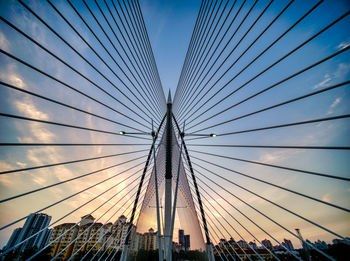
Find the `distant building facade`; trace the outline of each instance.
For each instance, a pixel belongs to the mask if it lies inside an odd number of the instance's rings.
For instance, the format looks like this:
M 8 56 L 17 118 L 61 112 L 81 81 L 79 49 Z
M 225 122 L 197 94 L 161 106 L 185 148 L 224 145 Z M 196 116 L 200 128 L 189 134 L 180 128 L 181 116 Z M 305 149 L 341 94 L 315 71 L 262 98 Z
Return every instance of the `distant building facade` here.
M 179 242 L 178 240 L 179 245 L 183 246 L 184 248 L 184 230 L 180 229 L 178 231 L 178 238 Z
M 240 247 L 245 249 L 248 248 L 249 248 L 249 246 L 247 242 L 243 240 L 239 240 L 238 242 L 237 240 L 237 243 Z
M 151 228 L 150 227 L 149 231 L 143 234 L 144 239 L 142 240 L 144 241 L 143 245 L 143 249 L 146 250 L 154 250 L 158 249 L 158 239 L 157 232 L 156 232 Z
M 255 250 L 258 249 L 258 248 L 256 243 L 251 241 L 252 242 L 249 242 L 250 247 Z
M 59 225 L 53 228 L 53 231 L 50 238 L 51 250 L 50 254 L 53 258 L 57 255 L 57 260 L 67 260 L 72 256 L 84 252 L 97 253 L 99 250 L 101 254 L 105 252 L 109 254 L 113 252 L 121 251 L 124 245 L 127 233 L 128 227 L 130 223 L 126 222 L 126 217 L 122 215 L 118 219 L 114 224 L 110 223 L 104 224 L 95 222 L 95 218 L 91 215 L 84 215 L 79 223 L 67 223 Z M 133 226 L 131 232 L 132 236 L 129 238 L 134 238 L 134 240 L 130 240 L 130 249 L 136 251 L 143 247 L 144 241 L 143 235 L 138 233 L 134 236 L 137 227 Z
M 284 242 L 283 240 L 282 245 L 288 249 L 288 250 L 293 251 L 294 249 L 294 247 L 291 241 L 292 240 L 284 239 Z
M 31 248 L 35 247 L 39 249 L 43 248 L 47 244 L 48 236 L 50 232 L 48 228 L 49 224 L 51 220 L 51 216 L 43 213 L 33 213 L 28 216 L 24 225 L 20 232 L 16 241 L 16 244 L 21 243 L 19 242 L 26 241 L 17 248 L 21 251 Z
M 22 228 L 16 228 L 12 233 L 10 239 L 9 239 L 7 244 L 4 249 L 4 250 L 9 249 L 16 245 L 19 242 L 18 239 L 21 232 Z
M 54 227 L 52 230 L 51 237 L 50 235 L 49 243 L 51 247 L 50 255 L 53 257 L 59 254 L 58 259 L 60 260 L 64 260 L 70 257 L 72 253 L 74 245 L 73 241 L 76 237 L 78 233 L 79 227 L 79 226 L 74 223 L 65 223 Z
M 188 251 L 190 248 L 190 235 L 184 235 L 184 243 L 185 251 Z
M 273 250 L 273 246 L 270 240 L 266 239 L 262 240 L 261 242 L 266 248 L 271 250 L 272 248 Z

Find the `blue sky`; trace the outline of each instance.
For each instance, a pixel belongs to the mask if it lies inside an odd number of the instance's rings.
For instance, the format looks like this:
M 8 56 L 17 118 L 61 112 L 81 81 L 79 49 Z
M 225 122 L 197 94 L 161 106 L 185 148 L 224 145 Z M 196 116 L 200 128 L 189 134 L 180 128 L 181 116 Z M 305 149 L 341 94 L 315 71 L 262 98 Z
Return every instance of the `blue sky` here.
M 28 62 L 70 85 L 120 111 L 141 123 L 137 124 L 46 77 L 2 54 L 0 56 L 1 67 L 0 76 L 3 81 L 123 123 L 146 131 L 152 116 L 147 116 L 127 98 L 135 99 L 127 89 L 46 2 L 34 1 L 26 3 L 76 48 L 122 91 L 117 91 L 111 84 L 70 49 L 22 6 L 13 0 L 1 3 L 0 14 L 111 93 L 110 98 L 81 77 L 20 35 L 2 21 L 0 25 L 0 48 Z M 344 13 L 350 7 L 346 1 L 325 1 L 251 66 L 192 116 L 185 113 L 190 132 L 293 98 L 348 80 L 350 75 L 349 51 L 345 52 L 259 96 L 197 126 L 199 122 L 216 113 L 308 66 L 350 45 L 349 16 L 344 19 L 256 79 L 207 113 L 201 114 L 207 109 Z M 201 1 L 150 1 L 140 1 L 141 7 L 165 94 L 170 89 L 174 95 Z M 263 113 L 206 130 L 201 133 L 223 133 L 345 114 L 349 114 L 349 84 L 331 91 Z M 286 128 L 218 137 L 214 140 L 202 139 L 187 142 L 191 144 L 238 144 L 328 146 L 348 146 L 350 140 L 348 119 Z M 209 152 L 341 176 L 349 177 L 349 151 L 317 151 L 311 150 L 211 148 Z M 333 203 L 349 208 L 350 187 L 348 183 L 312 177 L 259 166 L 240 163 L 191 152 L 195 156 L 205 159 Z M 144 143 L 135 139 L 8 119 L 1 116 L 1 142 L 49 142 Z M 55 105 L 1 86 L 1 112 L 101 129 L 118 132 L 123 127 Z M 305 213 L 311 219 L 346 236 L 350 234 L 349 217 L 347 213 L 317 204 L 212 166 L 193 159 L 194 163 L 207 167 L 300 213 Z M 70 149 L 53 147 L 37 148 L 1 148 L 1 170 L 5 170 L 127 151 L 148 148 L 140 146 L 129 146 L 124 148 L 95 147 L 88 150 L 79 148 Z M 50 172 L 40 170 L 1 176 L 1 199 L 80 174 L 130 159 L 129 155 L 120 158 L 54 168 Z M 207 95 L 205 101 L 234 76 L 308 10 L 315 5 L 317 1 L 295 1 L 276 22 L 215 86 Z M 43 192 L 40 199 L 36 194 L 1 205 L 1 224 L 5 224 L 47 205 L 52 197 L 57 199 L 104 178 L 100 176 L 84 178 L 84 183 L 75 182 Z M 306 238 L 330 240 L 334 237 L 271 206 L 232 185 L 217 178 L 218 182 L 274 217 L 283 217 L 282 222 L 292 230 L 297 226 L 301 228 Z M 286 5 L 285 1 L 274 1 L 266 12 L 232 54 L 208 85 L 212 85 Z M 65 1 L 56 1 L 55 5 L 77 29 L 116 72 L 122 81 L 129 82 L 79 18 Z M 260 0 L 213 67 L 213 72 L 235 46 L 249 27 L 268 3 Z M 48 212 L 57 219 L 68 208 L 76 207 L 81 202 L 104 190 L 106 186 L 101 186 Z M 74 4 L 109 50 L 113 51 L 113 58 L 118 56 L 81 1 Z M 221 191 L 226 196 L 281 239 L 292 237 L 258 216 L 250 209 Z M 254 2 L 248 1 L 237 18 L 240 22 Z M 73 216 L 75 222 L 88 211 L 93 209 L 92 205 Z M 12 230 L 8 229 L 1 234 L 1 246 L 5 243 Z M 237 29 L 237 22 L 230 29 L 221 46 L 227 43 L 230 35 Z M 193 93 L 187 97 L 190 102 L 189 108 L 196 106 Z M 267 236 L 250 226 L 261 240 Z M 190 149 L 208 152 L 208 148 L 189 146 Z M 120 171 L 132 167 L 134 163 L 129 163 L 117 169 Z M 88 0 L 89 6 L 98 14 L 95 3 Z M 210 78 L 203 72 L 200 79 L 205 83 Z M 111 96 L 126 104 L 130 109 L 117 103 Z M 114 170 L 105 172 L 106 177 L 114 175 Z M 237 214 L 241 222 L 246 220 Z M 198 168 L 209 177 L 213 176 Z M 135 94 L 141 100 L 143 95 Z M 106 33 L 113 35 L 109 28 Z M 120 58 L 115 59 L 122 65 Z M 125 65 L 120 66 L 127 72 Z M 139 156 L 146 155 L 140 151 Z

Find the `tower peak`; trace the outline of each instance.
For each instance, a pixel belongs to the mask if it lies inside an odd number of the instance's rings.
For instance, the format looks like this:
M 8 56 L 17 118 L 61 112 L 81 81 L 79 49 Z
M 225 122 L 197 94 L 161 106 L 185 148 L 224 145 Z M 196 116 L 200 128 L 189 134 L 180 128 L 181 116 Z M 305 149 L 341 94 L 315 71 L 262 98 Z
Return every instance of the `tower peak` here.
M 171 96 L 171 92 L 169 88 L 168 98 L 167 103 L 170 104 L 172 103 Z

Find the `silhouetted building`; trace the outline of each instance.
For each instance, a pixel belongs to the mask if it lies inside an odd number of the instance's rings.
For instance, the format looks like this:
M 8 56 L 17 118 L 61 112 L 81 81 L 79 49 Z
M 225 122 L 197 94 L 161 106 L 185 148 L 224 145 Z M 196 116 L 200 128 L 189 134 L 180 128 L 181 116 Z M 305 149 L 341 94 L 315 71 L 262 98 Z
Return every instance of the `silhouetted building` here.
M 180 229 L 178 230 L 179 244 L 184 247 L 184 230 Z
M 179 253 L 182 249 L 183 251 L 183 245 L 182 247 L 179 243 L 173 242 L 173 251 Z
M 188 251 L 190 248 L 190 235 L 184 235 L 184 243 L 185 251 Z
M 51 220 L 51 216 L 43 213 L 33 213 L 28 216 L 24 225 L 18 237 L 17 244 L 27 239 L 29 239 L 19 246 L 20 251 L 34 247 L 40 249 L 46 245 L 48 238 L 48 230 L 47 228 Z
M 237 241 L 237 244 L 242 248 L 248 248 L 249 247 L 247 242 L 242 240 L 238 240 L 240 241 Z
M 288 249 L 288 250 L 293 251 L 294 249 L 293 245 L 291 241 L 292 240 L 284 239 L 284 242 L 282 242 L 282 245 Z
M 252 249 L 258 249 L 258 248 L 256 244 L 256 243 L 251 241 L 250 243 L 249 241 L 249 245 L 250 245 Z
M 348 243 L 348 241 L 341 239 L 334 239 L 332 240 L 333 244 L 338 245 L 336 244 L 350 244 L 350 243 Z M 348 237 L 345 238 L 348 240 L 350 240 L 350 238 Z
M 313 248 L 312 249 L 313 244 L 310 240 L 306 239 L 304 243 L 303 241 L 303 249 L 306 250 L 312 250 Z
M 319 240 L 315 242 L 314 245 L 316 248 L 323 250 L 328 249 L 328 246 L 326 242 L 325 241 L 321 241 Z
M 228 243 L 226 239 L 221 238 L 218 245 L 222 248 L 224 248 L 227 244 L 228 246 Z
M 273 246 L 271 242 L 269 241 L 271 240 L 265 239 L 264 240 L 263 239 L 261 243 L 262 243 L 265 247 L 269 249 L 273 249 Z

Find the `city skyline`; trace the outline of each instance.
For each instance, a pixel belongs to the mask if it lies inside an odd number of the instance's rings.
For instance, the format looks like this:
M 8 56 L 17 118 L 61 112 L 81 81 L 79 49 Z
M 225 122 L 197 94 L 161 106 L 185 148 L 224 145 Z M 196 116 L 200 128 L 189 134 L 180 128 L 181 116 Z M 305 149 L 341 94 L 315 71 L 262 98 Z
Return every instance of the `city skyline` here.
M 81 220 L 76 223 L 71 223 L 67 222 L 55 225 L 55 226 L 50 228 L 47 224 L 41 227 L 42 230 L 46 227 L 51 230 L 57 228 L 59 228 L 65 225 L 75 226 L 78 228 L 87 224 L 102 224 L 101 230 L 105 226 L 111 224 L 116 224 L 122 219 L 127 225 L 127 218 L 123 215 L 119 216 L 114 222 L 109 221 L 109 222 L 104 224 L 100 222 L 94 223 L 95 218 L 92 215 L 88 214 L 81 217 Z M 19 234 L 22 232 L 17 230 L 19 229 L 22 230 L 22 226 L 14 229 L 10 237 L 4 247 L 6 249 L 15 245 L 11 240 L 14 238 L 17 238 L 16 241 L 19 242 L 23 240 L 23 238 L 19 240 Z M 180 228 L 178 230 L 177 237 L 174 237 L 173 242 L 174 243 L 178 242 L 181 246 L 185 247 L 186 242 L 185 237 L 184 230 Z M 222 238 L 222 239 L 215 243 L 220 244 L 220 242 L 225 241 L 233 240 L 233 242 L 243 242 L 248 244 L 253 243 L 260 248 L 262 248 L 262 245 L 258 246 L 255 239 L 245 241 L 241 240 L 236 241 L 232 238 L 226 239 Z M 271 239 L 264 238 L 261 242 L 266 246 L 267 246 L 264 241 L 271 245 L 271 249 L 279 245 L 274 245 L 271 243 Z M 142 232 L 141 234 L 149 233 L 153 233 L 156 235 L 158 232 L 151 227 L 147 230 Z M 28 219 L 33 219 L 34 216 L 48 216 L 44 213 L 39 213 L 35 214 L 33 213 L 29 215 Z M 292 244 L 289 248 L 294 250 L 294 247 L 290 240 L 283 238 L 282 244 Z M 39 249 L 43 248 L 46 244 L 50 242 L 50 236 L 46 239 L 45 239 L 47 243 L 41 244 L 40 245 Z M 327 242 L 327 244 L 335 243 L 338 239 L 339 243 L 341 240 L 337 238 L 333 238 L 331 242 Z M 321 239 L 317 239 L 314 243 L 321 242 L 326 242 Z M 22 250 L 28 246 L 22 246 L 19 248 Z M 304 240 L 311 242 L 306 236 Z M 26 238 L 29 236 L 24 236 L 24 240 Z M 304 247 L 300 245 L 300 249 Z M 50 215 L 47 217 L 51 219 Z M 182 239 L 180 238 L 182 234 Z M 38 236 L 34 238 L 39 238 Z
M 113 259 L 122 248 L 128 231 L 128 223 L 126 218 L 123 214 L 113 223 L 111 222 L 103 224 L 99 222 L 95 222 L 96 219 L 90 214 L 84 215 L 78 223 L 61 223 L 49 229 L 45 225 L 51 217 L 42 212 L 35 214 L 30 214 L 26 221 L 23 229 L 20 228 L 19 234 L 16 228 L 3 251 L 10 249 L 20 242 L 25 241 L 25 243 L 14 249 L 9 253 L 13 257 L 25 255 L 25 251 L 31 251 L 31 249 L 36 249 L 36 253 L 46 260 L 49 256 L 58 258 L 61 260 L 69 260 L 76 255 L 84 258 L 90 255 L 99 255 L 108 259 L 111 255 Z M 219 254 L 219 249 L 232 257 L 232 255 L 239 255 L 241 258 L 248 254 L 251 258 L 259 256 L 269 258 L 278 255 L 288 254 L 287 249 L 290 253 L 299 254 L 308 251 L 312 251 L 311 244 L 318 249 L 324 251 L 335 246 L 350 245 L 343 240 L 335 239 L 331 242 L 334 244 L 328 244 L 323 241 L 319 240 L 313 243 L 307 239 L 301 249 L 296 249 L 289 239 L 283 239 L 282 245 L 273 245 L 269 239 L 262 240 L 260 246 L 257 245 L 255 240 L 248 242 L 243 240 L 235 241 L 232 237 L 228 240 L 222 238 L 214 247 L 214 253 Z M 133 228 L 129 243 L 131 254 L 138 256 L 139 250 L 148 251 L 156 251 L 158 247 L 158 239 L 157 232 L 150 228 L 147 232 L 141 233 L 136 232 L 137 228 Z M 180 254 L 192 250 L 203 252 L 203 249 L 190 249 L 190 235 L 186 235 L 184 229 L 178 229 L 178 242 L 172 241 L 174 252 Z M 43 232 L 38 231 L 39 225 Z

